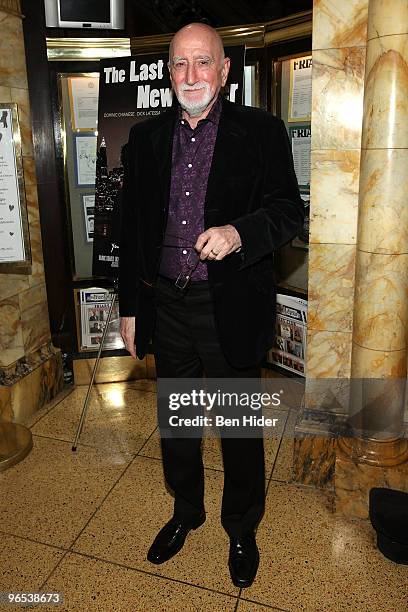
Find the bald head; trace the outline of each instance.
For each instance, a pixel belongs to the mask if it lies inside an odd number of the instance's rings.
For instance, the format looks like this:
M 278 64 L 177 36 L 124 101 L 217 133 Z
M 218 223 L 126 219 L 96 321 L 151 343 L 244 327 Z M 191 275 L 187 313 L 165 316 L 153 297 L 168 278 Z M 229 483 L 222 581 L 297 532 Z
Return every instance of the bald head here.
M 195 120 L 189 124 L 193 127 L 199 119 L 205 118 L 216 100 L 220 90 L 226 83 L 230 65 L 230 59 L 225 57 L 222 41 L 215 29 L 205 24 L 193 23 L 184 27 L 175 34 L 170 45 L 168 64 L 173 90 L 186 116 Z
M 170 43 L 169 52 L 169 61 L 172 62 L 174 55 L 174 49 L 177 44 L 192 41 L 196 38 L 201 38 L 211 43 L 216 51 L 220 61 L 223 61 L 225 56 L 224 51 L 223 43 L 221 38 L 217 31 L 212 27 L 206 24 L 200 23 L 192 23 L 183 27 L 175 34 Z

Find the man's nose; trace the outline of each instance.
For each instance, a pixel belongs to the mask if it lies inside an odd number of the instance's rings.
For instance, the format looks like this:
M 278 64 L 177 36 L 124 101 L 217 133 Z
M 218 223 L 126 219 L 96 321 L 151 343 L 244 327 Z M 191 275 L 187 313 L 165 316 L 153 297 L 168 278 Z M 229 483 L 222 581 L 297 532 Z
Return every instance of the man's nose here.
M 190 62 L 192 63 L 188 63 L 187 68 L 186 80 L 187 84 L 192 85 L 198 81 L 197 77 L 196 68 L 194 62 Z

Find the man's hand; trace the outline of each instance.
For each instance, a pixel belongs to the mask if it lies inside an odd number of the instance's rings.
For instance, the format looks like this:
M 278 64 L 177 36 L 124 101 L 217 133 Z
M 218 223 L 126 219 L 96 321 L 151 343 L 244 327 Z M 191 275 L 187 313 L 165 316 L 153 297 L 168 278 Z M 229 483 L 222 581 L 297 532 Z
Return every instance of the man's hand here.
M 120 317 L 120 333 L 123 340 L 125 344 L 126 349 L 134 359 L 136 359 L 135 338 L 135 316 L 131 317 Z
M 234 226 L 228 224 L 223 226 L 209 228 L 201 234 L 199 236 L 194 247 L 199 252 L 201 260 L 221 260 L 227 255 L 235 251 L 242 246 L 240 235 Z

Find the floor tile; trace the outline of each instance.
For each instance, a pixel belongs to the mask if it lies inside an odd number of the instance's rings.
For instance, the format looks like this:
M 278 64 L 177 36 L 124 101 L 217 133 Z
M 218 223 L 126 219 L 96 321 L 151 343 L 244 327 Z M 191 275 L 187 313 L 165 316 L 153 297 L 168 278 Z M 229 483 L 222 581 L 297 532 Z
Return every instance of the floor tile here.
M 255 612 L 266 610 L 321 612 L 406 612 L 408 608 L 408 566 L 399 566 L 384 558 L 376 548 L 373 530 L 368 522 L 347 520 L 331 513 L 324 492 L 290 483 L 296 410 L 281 411 L 276 436 L 265 441 L 267 475 L 275 462 L 268 490 L 265 515 L 257 534 L 261 557 L 258 575 L 252 587 L 239 592 L 231 583 L 227 565 L 229 541 L 219 522 L 223 479 L 223 472 L 206 469 L 206 499 L 207 521 L 200 529 L 191 532 L 182 551 L 167 563 L 157 567 L 146 561 L 146 553 L 156 533 L 172 513 L 173 500 L 164 485 L 156 417 L 155 381 L 133 381 L 95 387 L 82 438 L 76 454 L 71 452 L 71 443 L 87 388 L 78 388 L 59 402 L 54 402 L 35 415 L 33 450 L 25 460 L 0 475 L 0 590 L 37 590 L 52 572 L 45 589 L 65 592 L 65 604 L 56 608 L 40 606 L 38 610 L 110 611 L 167 610 L 230 611 Z M 204 438 L 204 466 L 222 470 L 222 459 L 218 439 Z M 81 532 L 71 551 L 62 559 L 64 552 L 46 544 L 68 548 Z M 143 446 L 141 456 L 132 460 L 134 454 Z M 277 457 L 276 453 L 284 425 L 284 431 Z
M 156 427 L 156 395 L 128 387 L 126 384 L 115 384 L 100 384 L 93 388 L 80 440 L 82 444 L 136 454 Z M 69 441 L 74 440 L 87 391 L 87 387 L 77 387 L 74 391 L 36 424 L 32 429 L 33 433 L 41 435 Z
M 142 448 L 139 452 L 139 455 L 162 460 L 159 431 L 157 427 L 156 428 L 151 436 L 146 442 Z
M 64 551 L 41 544 L 0 532 L 0 591 L 37 591 L 43 583 L 64 554 Z
M 228 559 L 228 538 L 220 523 L 220 512 L 223 481 L 223 474 L 207 469 L 205 475 L 207 520 L 204 525 L 197 530 L 189 533 L 182 551 L 163 565 L 153 565 L 146 560 L 146 553 L 158 531 L 173 514 L 173 497 L 165 490 L 161 461 L 138 456 L 87 526 L 74 546 L 74 550 L 119 563 L 230 594 L 236 594 L 239 590 L 231 584 L 227 565 Z
M 44 543 L 68 548 L 100 503 L 131 460 L 131 456 L 113 452 L 109 454 L 98 449 L 80 446 L 76 453 L 72 452 L 70 443 L 34 436 L 34 447 L 30 454 L 20 463 L 0 475 L 0 524 L 6 532 L 31 538 Z
M 53 612 L 60 611 L 106 612 L 111 610 L 127 612 L 162 612 L 199 611 L 233 612 L 236 602 L 235 598 L 215 593 L 211 591 L 126 568 L 76 554 L 68 553 L 46 585 L 47 591 L 58 591 L 64 594 L 64 606 L 41 606 L 41 610 Z
M 354 610 L 361 612 L 403 612 L 407 611 L 408 591 L 408 566 L 399 566 L 384 558 L 376 548 L 371 524 L 364 521 L 348 521 L 329 512 L 325 494 L 314 489 L 279 483 L 271 481 L 267 497 L 266 512 L 258 530 L 257 540 L 260 548 L 261 561 L 257 577 L 252 587 L 245 589 L 245 596 L 252 600 L 292 611 L 306 610 L 310 612 L 344 612 Z

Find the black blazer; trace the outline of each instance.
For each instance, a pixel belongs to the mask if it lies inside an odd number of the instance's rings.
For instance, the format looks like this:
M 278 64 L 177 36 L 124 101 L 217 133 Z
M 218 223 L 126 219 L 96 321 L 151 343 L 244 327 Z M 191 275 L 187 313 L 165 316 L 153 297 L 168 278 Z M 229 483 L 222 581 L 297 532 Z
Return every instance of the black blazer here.
M 287 132 L 283 122 L 265 111 L 239 105 L 223 100 L 222 109 L 204 205 L 204 228 L 233 224 L 238 231 L 242 241 L 242 251 L 230 255 L 218 262 L 208 262 L 208 275 L 221 347 L 230 363 L 236 367 L 246 367 L 259 362 L 273 343 L 275 320 L 275 281 L 272 252 L 301 231 L 304 215 L 304 206 L 299 194 Z M 120 316 L 136 316 L 136 350 L 139 358 L 144 358 L 155 324 L 154 286 L 159 266 L 169 200 L 173 132 L 178 110 L 173 108 L 158 117 L 136 124 L 130 132 L 123 190 L 123 213 L 120 249 L 119 284 Z

